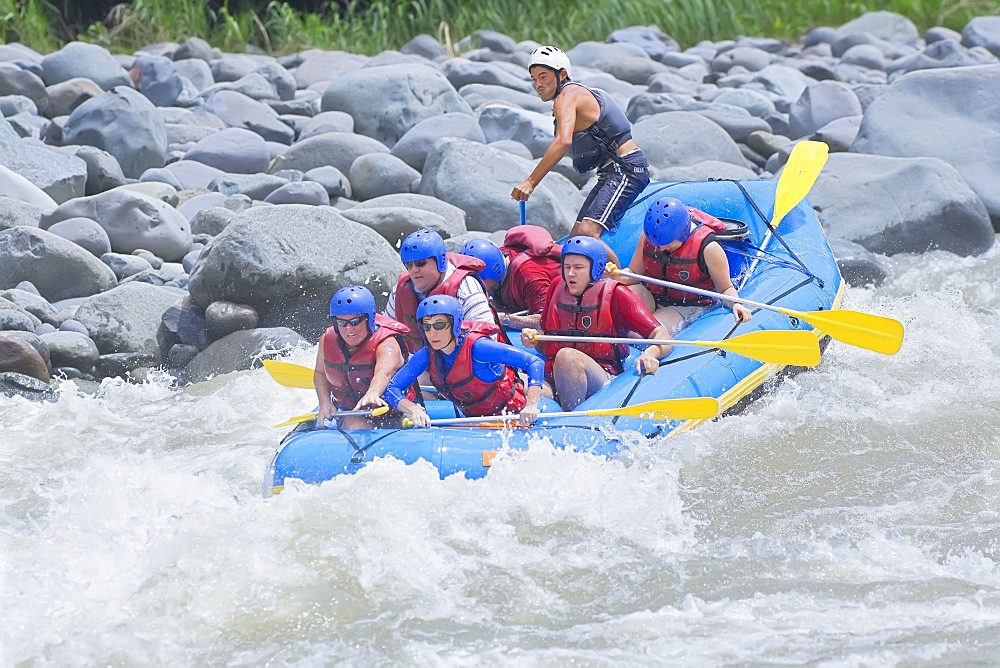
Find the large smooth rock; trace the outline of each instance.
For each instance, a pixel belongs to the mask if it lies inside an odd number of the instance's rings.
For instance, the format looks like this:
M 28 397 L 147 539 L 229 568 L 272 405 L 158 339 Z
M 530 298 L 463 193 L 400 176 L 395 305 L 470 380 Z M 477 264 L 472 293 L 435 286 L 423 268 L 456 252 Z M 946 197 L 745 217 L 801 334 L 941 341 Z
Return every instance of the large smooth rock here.
M 381 196 L 362 202 L 351 208 L 357 209 L 403 207 L 419 209 L 429 211 L 438 215 L 445 219 L 446 229 L 450 230 L 453 237 L 466 230 L 466 213 L 461 209 L 438 198 L 416 193 L 400 193 Z
M 822 174 L 810 192 L 809 198 L 830 237 L 853 241 L 876 253 L 888 255 L 907 252 L 918 253 L 933 249 L 947 250 L 960 255 L 980 255 L 993 246 L 994 236 L 985 207 L 955 169 L 938 158 L 900 158 L 843 153 L 831 154 Z
M 58 51 L 44 57 L 41 62 L 44 82 L 48 86 L 74 78 L 80 77 L 93 81 L 107 92 L 118 86 L 133 86 L 128 73 L 105 48 L 82 42 L 71 42 Z
M 75 318 L 85 326 L 101 354 L 126 353 L 143 353 L 152 355 L 158 361 L 160 354 L 156 336 L 164 312 L 178 300 L 177 295 L 169 290 L 145 283 L 132 281 L 86 299 L 77 310 Z
M 382 236 L 395 248 L 399 247 L 407 235 L 420 229 L 436 230 L 444 239 L 466 233 L 464 224 L 459 228 L 449 227 L 446 220 L 438 214 L 426 210 L 406 207 L 366 208 L 354 207 L 343 212 L 344 217 L 376 231 Z
M 807 87 L 803 93 L 792 105 L 789 111 L 789 123 L 790 137 L 796 139 L 811 135 L 831 122 L 842 118 L 862 115 L 861 105 L 854 91 L 848 85 L 834 81 L 821 81 Z
M 12 288 L 22 281 L 30 281 L 44 298 L 51 302 L 74 297 L 84 297 L 110 289 L 118 283 L 111 269 L 88 251 L 73 243 L 44 230 L 26 227 L 14 227 L 0 232 L 0 289 Z
M 508 229 L 519 217 L 517 204 L 509 194 L 535 168 L 533 162 L 483 144 L 461 139 L 442 139 L 436 151 L 430 155 L 425 165 L 419 193 L 440 199 L 465 211 L 467 230 L 489 232 Z M 569 231 L 583 202 L 584 196 L 570 181 L 558 173 L 550 172 L 534 191 L 527 205 L 531 218 L 551 231 L 554 237 L 558 238 Z
M 203 381 L 217 375 L 260 367 L 260 359 L 267 354 L 274 355 L 275 351 L 288 350 L 302 343 L 302 338 L 297 332 L 285 327 L 259 328 L 234 332 L 214 342 L 196 356 L 185 368 L 182 377 L 188 382 L 194 383 Z
M 40 190 L 56 204 L 85 194 L 87 174 L 87 164 L 77 157 L 60 152 L 31 139 L 21 139 L 5 119 L 0 119 L 0 166 L 8 169 Z M 4 186 L 0 194 L 24 200 L 45 207 L 44 199 L 18 179 L 10 176 L 4 170 L 0 170 L 0 185 Z
M 188 286 L 192 299 L 204 309 L 217 300 L 249 305 L 257 310 L 262 327 L 287 326 L 309 337 L 318 337 L 326 327 L 326 307 L 332 294 L 341 287 L 353 284 L 366 284 L 383 304 L 402 269 L 397 252 L 376 232 L 347 219 L 331 208 L 300 205 L 279 205 L 253 208 L 240 214 L 208 245 L 191 274 Z
M 0 230 L 18 226 L 37 227 L 41 216 L 45 209 L 21 200 L 5 196 L 0 196 Z M 0 173 L 0 192 L 6 192 L 3 188 L 4 183 L 2 171 Z
M 333 166 L 343 174 L 348 174 L 353 163 L 360 156 L 375 153 L 389 153 L 389 148 L 380 142 L 369 137 L 352 133 L 338 132 L 329 132 L 298 142 L 282 153 L 280 165 L 282 169 L 295 169 L 304 173 L 316 168 L 326 166 Z
M 270 163 L 270 158 L 265 141 L 260 135 L 242 128 L 229 128 L 215 132 L 200 140 L 184 154 L 184 160 L 190 160 L 214 167 L 227 173 L 251 174 L 266 171 Z
M 138 89 L 144 95 L 157 107 L 164 107 L 172 105 L 176 102 L 183 89 L 183 82 L 172 60 L 165 57 L 145 54 L 139 54 L 134 65 L 132 71 L 138 80 Z
M 180 260 L 190 249 L 191 241 L 190 225 L 185 216 L 161 200 L 126 189 L 114 189 L 97 195 L 75 199 L 44 215 L 40 221 L 40 228 L 46 229 L 59 222 L 71 218 L 82 217 L 97 221 L 106 231 L 113 250 L 118 253 L 131 253 L 138 249 L 145 249 L 168 261 Z
M 694 112 L 679 111 L 659 113 L 634 123 L 632 135 L 652 166 L 663 168 L 690 165 L 707 160 L 726 162 L 745 167 L 746 161 L 735 141 L 716 123 Z
M 995 186 L 1000 180 L 1000 134 L 996 130 L 1000 125 L 1000 65 L 993 65 L 940 70 L 925 70 L 909 73 L 896 79 L 865 111 L 857 137 L 851 148 L 853 152 L 892 156 L 925 156 L 941 158 L 952 165 L 985 204 L 994 228 L 1000 231 L 1000 190 Z
M 474 116 L 463 114 L 443 114 L 422 120 L 409 129 L 391 149 L 391 153 L 416 170 L 422 171 L 428 155 L 433 149 L 435 142 L 444 137 L 458 137 L 482 143 L 487 141 L 482 128 Z
M 383 153 L 373 153 L 356 158 L 349 171 L 349 178 L 354 199 L 363 200 L 361 201 L 385 195 L 410 192 L 412 184 L 420 177 L 420 173 L 395 156 Z
M 71 113 L 63 128 L 63 144 L 83 144 L 98 147 L 114 156 L 126 177 L 137 178 L 147 169 L 165 166 L 168 141 L 165 123 L 155 107 L 145 96 L 130 88 L 119 86 L 112 91 L 86 101 Z
M 470 107 L 441 72 L 431 67 L 404 65 L 391 65 L 361 69 L 345 73 L 333 80 L 322 96 L 322 111 L 338 110 L 347 112 L 354 118 L 355 132 L 374 138 L 391 148 L 413 125 L 426 118 L 450 112 L 471 114 Z
M 879 257 L 859 244 L 843 239 L 834 238 L 829 240 L 830 245 L 842 276 L 851 286 L 861 287 L 871 285 L 875 287 L 881 286 L 889 277 L 888 269 Z
M 477 113 L 478 121 L 483 133 L 486 143 L 509 139 L 520 143 L 529 149 L 533 158 L 540 158 L 553 140 L 553 116 L 515 108 L 505 105 L 491 104 L 480 108 Z
M 71 367 L 84 372 L 90 372 L 98 362 L 100 353 L 94 341 L 84 334 L 71 331 L 58 331 L 41 335 L 41 339 L 49 349 L 51 362 L 54 367 Z
M 261 136 L 264 140 L 273 141 L 286 145 L 291 143 L 294 137 L 294 130 L 282 122 L 275 111 L 268 106 L 241 93 L 234 91 L 222 90 L 209 95 L 202 105 L 203 109 L 223 120 L 229 127 L 247 129 Z

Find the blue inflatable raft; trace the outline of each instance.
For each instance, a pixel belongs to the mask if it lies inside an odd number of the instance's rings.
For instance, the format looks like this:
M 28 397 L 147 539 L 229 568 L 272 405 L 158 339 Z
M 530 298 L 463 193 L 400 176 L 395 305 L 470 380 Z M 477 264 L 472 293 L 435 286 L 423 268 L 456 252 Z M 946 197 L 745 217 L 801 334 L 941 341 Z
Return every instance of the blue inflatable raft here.
M 423 459 L 437 467 L 442 478 L 458 473 L 474 479 L 486 475 L 495 452 L 501 448 L 525 449 L 533 437 L 544 436 L 557 446 L 611 458 L 636 437 L 661 438 L 695 426 L 703 420 L 657 421 L 635 417 L 545 418 L 544 413 L 531 429 L 501 429 L 497 427 L 445 426 L 422 429 L 382 429 L 343 432 L 335 429 L 316 429 L 314 422 L 303 423 L 284 437 L 267 471 L 264 483 L 265 493 L 278 493 L 289 478 L 317 484 L 339 475 L 354 473 L 373 460 L 390 456 L 409 464 Z M 734 231 L 724 243 L 736 287 L 746 299 L 806 312 L 838 308 L 844 287 L 835 259 L 808 200 L 803 200 L 784 217 L 777 230 L 781 242 L 769 234 L 767 223 L 774 209 L 776 182 L 772 180 L 651 183 L 625 215 L 616 233 L 603 237 L 626 264 L 637 244 L 648 204 L 667 194 L 728 222 Z M 705 397 L 717 398 L 722 412 L 733 412 L 756 397 L 769 377 L 796 370 L 714 349 L 675 346 L 655 375 L 639 377 L 631 367 L 579 406 L 577 410 L 625 407 L 654 400 Z M 753 309 L 753 320 L 736 326 L 729 310 L 716 305 L 674 337 L 694 341 L 719 341 L 760 330 L 811 330 L 821 339 L 824 335 L 798 319 L 769 310 Z M 454 407 L 446 401 L 427 402 L 431 417 L 455 417 Z M 542 408 L 552 413 L 561 409 L 550 401 Z

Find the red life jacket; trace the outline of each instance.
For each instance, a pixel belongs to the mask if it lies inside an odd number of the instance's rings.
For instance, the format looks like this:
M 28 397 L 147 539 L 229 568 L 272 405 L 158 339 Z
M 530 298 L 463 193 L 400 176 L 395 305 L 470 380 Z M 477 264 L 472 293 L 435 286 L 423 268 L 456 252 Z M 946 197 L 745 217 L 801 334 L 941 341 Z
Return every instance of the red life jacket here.
M 473 345 L 478 339 L 498 334 L 499 328 L 492 324 L 475 321 L 464 321 L 462 325 L 463 335 L 460 339 L 460 348 L 452 368 L 445 373 L 444 356 L 440 351 L 431 350 L 429 358 L 429 373 L 432 381 L 443 397 L 449 399 L 467 416 L 482 416 L 499 414 L 503 412 L 518 413 L 525 407 L 526 399 L 522 385 L 513 367 L 505 366 L 503 375 L 496 381 L 483 381 L 474 374 L 472 356 Z
M 698 225 L 685 242 L 673 252 L 660 251 L 643 236 L 643 273 L 648 276 L 705 290 L 713 291 L 715 287 L 704 260 L 704 248 L 715 239 L 715 232 L 722 232 L 727 229 L 724 223 L 716 218 L 697 209 L 689 207 L 691 217 Z M 658 305 L 708 305 L 714 303 L 713 298 L 697 295 L 674 288 L 668 288 L 647 282 L 647 287 L 652 293 Z
M 552 281 L 561 274 L 561 247 L 554 242 L 548 229 L 533 225 L 522 225 L 509 230 L 500 249 L 510 260 L 505 278 L 497 290 L 498 301 L 509 310 L 519 310 L 530 309 L 531 296 L 529 292 L 531 283 L 539 278 L 543 278 L 551 285 Z
M 419 302 L 425 297 L 433 295 L 448 295 L 457 298 L 457 292 L 462 281 L 468 276 L 475 276 L 486 267 L 480 259 L 470 256 L 452 253 L 447 253 L 447 260 L 457 268 L 453 273 L 422 298 L 418 295 L 407 272 L 402 272 L 397 283 L 395 297 L 395 317 L 409 328 L 406 336 L 407 348 L 412 353 L 424 346 L 416 319 L 416 312 Z
M 564 280 L 560 277 L 553 283 L 542 317 L 541 326 L 545 334 L 577 336 L 617 336 L 619 332 L 614 320 L 611 304 L 614 291 L 621 284 L 606 277 L 592 284 L 579 298 L 572 295 L 565 286 Z M 553 361 L 558 351 L 565 347 L 572 347 L 590 356 L 613 375 L 620 374 L 623 370 L 622 360 L 629 355 L 628 346 L 623 344 L 573 342 L 541 342 L 539 348 L 546 361 L 546 375 L 551 378 Z
M 366 392 L 371 384 L 374 375 L 377 349 L 383 341 L 396 337 L 405 361 L 407 354 L 403 338 L 408 330 L 404 324 L 377 313 L 374 320 L 377 326 L 353 353 L 349 352 L 348 347 L 339 336 L 336 326 L 329 327 L 323 335 L 321 341 L 325 364 L 325 375 L 339 404 L 346 409 L 351 410 Z

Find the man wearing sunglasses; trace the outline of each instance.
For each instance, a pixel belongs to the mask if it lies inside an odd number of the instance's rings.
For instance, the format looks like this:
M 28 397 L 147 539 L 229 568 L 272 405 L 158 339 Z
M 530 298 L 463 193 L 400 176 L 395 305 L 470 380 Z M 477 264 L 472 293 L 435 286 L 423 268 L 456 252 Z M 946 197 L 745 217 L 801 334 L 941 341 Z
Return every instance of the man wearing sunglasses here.
M 340 410 L 358 410 L 386 406 L 381 396 L 393 375 L 404 365 L 407 355 L 403 337 L 408 331 L 404 325 L 375 312 L 376 304 L 373 294 L 363 286 L 354 285 L 342 288 L 335 293 L 330 303 L 331 325 L 320 339 L 314 373 L 314 383 L 319 403 L 317 425 L 323 425 Z M 353 429 L 371 428 L 371 422 L 364 418 L 348 417 L 340 421 L 340 428 Z
M 385 311 L 386 316 L 404 323 L 409 329 L 406 339 L 410 353 L 424 346 L 416 320 L 416 309 L 421 300 L 430 295 L 448 295 L 457 299 L 461 307 L 463 320 L 490 322 L 496 322 L 489 305 L 485 289 L 478 275 L 485 267 L 482 261 L 472 257 L 447 252 L 444 241 L 437 232 L 430 230 L 417 230 L 405 238 L 400 249 L 400 256 L 406 270 L 400 276 L 390 295 Z
M 544 361 L 539 357 L 489 338 L 499 330 L 495 324 L 463 320 L 461 307 L 455 298 L 445 295 L 426 297 L 419 305 L 416 314 L 421 336 L 427 345 L 415 352 L 391 380 L 384 395 L 388 404 L 409 417 L 417 427 L 430 426 L 430 420 L 424 408 L 405 396 L 403 391 L 412 385 L 423 372 L 429 371 L 430 379 L 442 397 L 451 400 L 464 415 L 472 417 L 519 413 L 521 424 L 531 425 L 538 416 L 538 405 L 544 374 Z M 527 392 L 516 370 L 521 370 L 527 373 Z

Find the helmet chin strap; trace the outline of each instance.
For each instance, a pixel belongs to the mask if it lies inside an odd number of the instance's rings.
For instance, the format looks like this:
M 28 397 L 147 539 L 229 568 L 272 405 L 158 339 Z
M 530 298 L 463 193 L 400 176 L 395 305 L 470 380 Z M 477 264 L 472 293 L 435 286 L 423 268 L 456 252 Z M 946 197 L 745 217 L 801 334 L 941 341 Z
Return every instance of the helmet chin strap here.
M 560 77 L 560 74 L 563 70 L 556 71 L 557 83 L 555 95 L 554 97 L 557 97 L 563 89 L 566 83 L 570 81 L 569 77 L 563 78 Z

